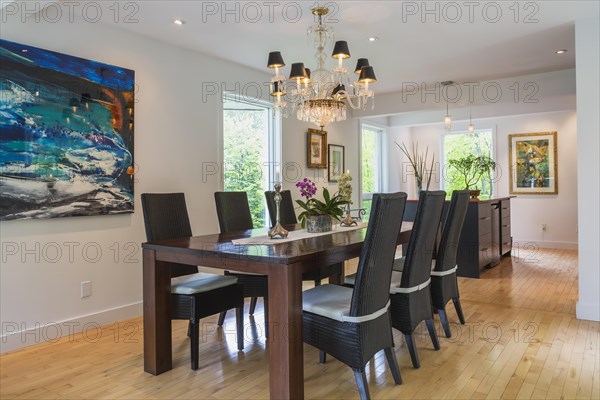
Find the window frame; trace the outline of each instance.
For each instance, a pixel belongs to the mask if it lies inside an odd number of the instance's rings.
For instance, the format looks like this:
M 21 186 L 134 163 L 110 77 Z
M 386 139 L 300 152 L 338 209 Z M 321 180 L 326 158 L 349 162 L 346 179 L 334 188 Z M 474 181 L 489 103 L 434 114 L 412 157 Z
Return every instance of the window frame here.
M 219 190 L 224 192 L 225 182 L 224 125 L 224 111 L 231 109 L 225 106 L 227 102 L 234 102 L 251 107 L 264 109 L 267 113 L 266 117 L 267 133 L 267 161 L 263 163 L 262 167 L 266 169 L 267 174 L 266 179 L 268 187 L 263 190 L 273 190 L 273 186 L 276 178 L 276 170 L 279 166 L 280 172 L 280 180 L 283 179 L 282 162 L 282 129 L 281 112 L 270 102 L 257 98 L 247 97 L 235 92 L 227 91 L 223 91 L 220 106 L 220 110 L 219 129 L 220 133 L 219 140 L 219 164 L 221 171 L 221 179 L 219 179 Z M 266 227 L 270 224 L 268 209 L 266 206 L 266 200 L 263 198 L 264 205 L 266 210 L 264 223 Z
M 363 130 L 368 129 L 379 132 L 377 139 L 376 149 L 379 157 L 379 162 L 377 166 L 378 172 L 378 182 L 379 192 L 386 192 L 388 185 L 388 169 L 386 168 L 388 159 L 386 142 L 388 141 L 388 127 L 371 121 L 367 122 L 361 120 L 359 124 L 358 153 L 359 151 L 359 181 L 358 179 L 360 207 L 364 208 L 362 203 L 366 200 L 371 200 L 374 193 L 378 191 L 365 193 L 363 190 L 363 170 L 362 166 L 363 162 L 363 154 L 362 150 L 363 138 Z
M 492 158 L 495 163 L 496 161 L 496 170 L 494 176 L 497 179 L 492 179 L 491 186 L 492 189 L 491 198 L 498 196 L 498 180 L 497 174 L 499 173 L 498 150 L 497 141 L 496 126 L 489 126 L 481 128 L 476 128 L 473 132 L 491 131 L 492 147 Z M 445 151 L 445 142 L 444 138 L 448 135 L 468 134 L 472 133 L 465 129 L 459 129 L 448 132 L 442 131 L 440 138 L 440 160 L 441 164 L 440 175 L 442 184 L 440 186 L 440 190 L 448 191 L 447 183 L 445 174 L 445 170 L 447 167 L 447 163 Z M 452 194 L 447 192 L 447 196 Z

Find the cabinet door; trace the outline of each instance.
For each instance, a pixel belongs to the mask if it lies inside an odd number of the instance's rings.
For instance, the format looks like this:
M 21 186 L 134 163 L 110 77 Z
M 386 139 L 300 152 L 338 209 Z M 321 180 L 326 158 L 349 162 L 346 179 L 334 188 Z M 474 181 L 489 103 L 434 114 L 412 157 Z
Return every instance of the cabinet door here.
M 493 241 L 494 235 L 492 233 L 492 211 L 490 203 L 485 202 L 478 205 L 478 229 L 479 267 L 481 268 L 488 265 L 495 260 L 498 248 L 494 245 Z

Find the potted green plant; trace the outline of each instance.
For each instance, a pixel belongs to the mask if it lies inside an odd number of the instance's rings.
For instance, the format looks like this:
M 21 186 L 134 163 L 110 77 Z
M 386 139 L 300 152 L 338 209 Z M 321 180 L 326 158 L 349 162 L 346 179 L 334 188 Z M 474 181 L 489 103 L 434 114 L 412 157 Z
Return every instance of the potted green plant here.
M 327 188 L 323 188 L 323 201 L 316 199 L 317 187 L 310 179 L 305 178 L 296 184 L 300 191 L 301 196 L 307 200 L 295 200 L 303 211 L 298 216 L 302 226 L 306 228 L 308 232 L 325 232 L 332 231 L 333 219 L 340 221 L 343 214 L 343 207 L 349 203 L 341 194 L 337 193 L 331 196 Z
M 495 170 L 496 164 L 489 156 L 477 156 L 472 154 L 462 158 L 449 160 L 448 164 L 457 171 L 461 178 L 466 190 L 471 190 L 471 197 L 476 198 L 479 196 L 480 192 L 476 185 L 480 182 L 484 175 L 488 174 L 491 170 Z

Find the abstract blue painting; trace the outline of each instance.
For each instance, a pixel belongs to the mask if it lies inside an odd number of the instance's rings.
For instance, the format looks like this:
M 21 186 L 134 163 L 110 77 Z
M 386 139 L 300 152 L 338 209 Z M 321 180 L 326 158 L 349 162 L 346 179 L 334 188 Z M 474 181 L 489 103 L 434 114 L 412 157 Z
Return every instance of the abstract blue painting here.
M 8 41 L 0 40 L 0 220 L 117 214 L 133 212 L 134 188 L 134 71 L 114 66 Z

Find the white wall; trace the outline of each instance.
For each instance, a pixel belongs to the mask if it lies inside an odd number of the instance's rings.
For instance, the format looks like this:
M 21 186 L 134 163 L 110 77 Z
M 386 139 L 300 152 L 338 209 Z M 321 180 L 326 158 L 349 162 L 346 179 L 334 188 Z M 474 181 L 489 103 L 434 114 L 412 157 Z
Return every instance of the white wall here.
M 306 177 L 315 182 L 319 188 L 319 196 L 323 187 L 327 187 L 331 194 L 337 190 L 337 182 L 327 182 L 327 169 L 321 169 L 307 168 L 307 128 L 320 129 L 313 124 L 303 123 L 291 116 L 283 120 L 283 144 L 282 157 L 284 165 L 283 175 L 284 179 L 284 189 L 290 189 L 294 199 L 300 199 L 299 192 L 295 185 L 297 181 Z M 345 169 L 350 171 L 353 181 L 353 208 L 358 207 L 358 199 L 359 159 L 358 155 L 359 131 L 359 121 L 350 118 L 345 121 L 331 124 L 324 129 L 327 133 L 327 144 L 336 144 L 344 146 L 345 156 Z M 287 172 L 285 167 L 286 163 L 288 167 Z
M 596 18 L 576 21 L 577 75 L 577 110 L 578 114 L 577 161 L 580 173 L 578 177 L 579 187 L 578 207 L 580 211 L 579 218 L 579 299 L 577 305 L 577 318 L 600 321 L 600 214 L 599 210 L 600 198 L 600 182 L 598 178 L 600 167 L 598 153 L 600 149 L 600 142 L 599 138 L 600 130 L 598 112 L 600 108 L 599 91 L 600 86 L 599 77 L 600 19 Z
M 219 189 L 219 176 L 213 176 L 203 179 L 203 165 L 218 163 L 220 151 L 218 139 L 221 125 L 221 95 L 211 95 L 203 102 L 203 83 L 226 83 L 226 88 L 235 88 L 235 82 L 268 82 L 268 76 L 242 67 L 136 35 L 112 26 L 82 22 L 68 23 L 12 23 L 2 24 L 2 38 L 9 40 L 132 69 L 136 71 L 136 83 L 139 87 L 135 112 L 135 161 L 139 168 L 135 190 L 135 213 L 126 215 L 70 218 L 46 220 L 22 220 L 1 222 L 2 260 L 0 271 L 0 313 L 3 334 L 33 329 L 32 333 L 3 336 L 0 344 L 2 352 L 20 346 L 54 338 L 60 328 L 67 335 L 69 327 L 64 325 L 43 329 L 45 324 L 72 320 L 80 323 L 79 327 L 88 322 L 103 324 L 141 314 L 142 278 L 140 245 L 145 239 L 140 202 L 141 192 L 185 191 L 194 234 L 217 232 L 218 227 L 214 206 L 213 192 Z M 88 280 L 93 284 L 92 297 L 80 299 L 80 282 Z M 74 248 L 74 257 L 70 257 L 69 248 Z M 98 248 L 102 256 L 95 255 Z M 57 248 L 63 255 L 57 256 Z
M 492 128 L 495 133 L 495 139 L 498 180 L 496 184 L 496 196 L 509 196 L 509 169 L 508 134 L 554 131 L 558 131 L 558 169 L 559 195 L 518 195 L 511 203 L 512 232 L 515 242 L 522 243 L 532 242 L 541 247 L 562 248 L 577 248 L 577 242 L 577 203 L 577 128 L 575 111 L 556 112 L 472 120 L 478 129 Z M 440 162 L 442 123 L 408 127 L 394 127 L 391 132 L 397 132 L 400 140 L 404 140 L 410 149 L 411 143 L 418 142 L 420 148 L 423 152 L 427 146 L 430 153 L 434 153 L 436 161 Z M 400 176 L 401 166 L 396 162 L 390 164 L 390 175 L 395 175 L 394 181 L 409 181 L 405 187 L 414 199 L 414 184 L 411 177 Z M 441 164 L 437 164 L 434 180 L 429 189 L 434 190 L 442 187 Z M 452 127 L 456 130 L 466 130 L 467 121 L 455 121 Z M 548 227 L 544 233 L 540 228 L 542 222 Z M 393 144 L 392 153 L 401 152 Z

